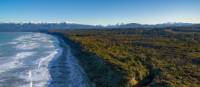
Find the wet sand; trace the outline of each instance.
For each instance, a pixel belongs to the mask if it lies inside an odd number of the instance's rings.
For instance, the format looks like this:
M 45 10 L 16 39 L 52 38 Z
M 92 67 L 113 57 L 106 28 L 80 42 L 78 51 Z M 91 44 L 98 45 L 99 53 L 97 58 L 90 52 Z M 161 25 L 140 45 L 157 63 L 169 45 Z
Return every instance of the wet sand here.
M 79 65 L 77 60 L 75 56 L 71 53 L 71 49 L 69 45 L 67 45 L 63 39 L 59 37 L 57 37 L 60 43 L 59 44 L 63 51 L 62 50 L 62 54 L 59 58 L 52 60 L 50 65 L 49 66 L 49 71 L 52 79 L 51 80 L 49 83 L 48 87 L 90 87 L 89 81 L 88 80 L 84 72 L 84 71 L 80 65 Z

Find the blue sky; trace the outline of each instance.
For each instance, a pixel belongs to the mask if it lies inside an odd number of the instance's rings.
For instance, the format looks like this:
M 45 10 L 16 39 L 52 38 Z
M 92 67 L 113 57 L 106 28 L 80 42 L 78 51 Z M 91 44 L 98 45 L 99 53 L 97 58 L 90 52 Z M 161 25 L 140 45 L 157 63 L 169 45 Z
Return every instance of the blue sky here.
M 103 25 L 121 23 L 132 23 L 153 24 L 169 22 L 181 22 L 200 23 L 200 0 L 0 0 L 0 22 L 67 22 L 65 21 L 84 24 L 101 24 Z

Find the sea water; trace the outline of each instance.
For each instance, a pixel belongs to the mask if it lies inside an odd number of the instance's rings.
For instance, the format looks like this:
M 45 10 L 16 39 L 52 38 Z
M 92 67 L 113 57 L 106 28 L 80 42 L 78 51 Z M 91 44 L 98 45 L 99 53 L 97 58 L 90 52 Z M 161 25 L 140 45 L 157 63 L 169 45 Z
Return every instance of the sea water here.
M 61 54 L 62 49 L 60 49 L 58 40 L 54 37 L 47 34 L 38 33 L 24 32 L 12 32 L 14 33 L 6 32 L 0 32 L 0 87 L 46 87 L 49 83 L 51 79 L 48 68 L 50 62 L 56 58 Z

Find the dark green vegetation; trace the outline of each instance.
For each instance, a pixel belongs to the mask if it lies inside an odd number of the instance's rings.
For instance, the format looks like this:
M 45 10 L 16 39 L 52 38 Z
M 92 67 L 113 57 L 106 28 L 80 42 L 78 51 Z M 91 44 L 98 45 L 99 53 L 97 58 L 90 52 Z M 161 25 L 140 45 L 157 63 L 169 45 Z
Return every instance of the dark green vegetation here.
M 179 87 L 200 87 L 200 34 L 199 30 L 187 29 L 181 29 L 175 28 L 177 29 L 128 29 L 90 30 L 75 30 L 55 31 L 52 32 L 58 32 L 66 37 L 67 40 L 74 50 L 75 55 L 76 55 L 91 81 L 95 83 L 97 87 L 119 87 L 146 86 Z

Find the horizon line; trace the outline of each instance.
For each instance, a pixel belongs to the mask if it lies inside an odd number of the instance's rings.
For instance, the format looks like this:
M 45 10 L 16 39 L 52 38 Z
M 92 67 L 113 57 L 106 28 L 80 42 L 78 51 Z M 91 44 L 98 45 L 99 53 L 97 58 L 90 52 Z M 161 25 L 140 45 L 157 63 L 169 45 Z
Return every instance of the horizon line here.
M 168 22 L 154 23 L 145 23 L 131 22 L 125 23 L 121 22 L 110 24 L 93 24 L 83 23 L 71 22 L 67 21 L 53 22 L 50 21 L 50 22 L 41 21 L 37 22 L 29 21 L 31 22 L 0 22 L 0 24 L 10 24 L 8 23 L 17 24 L 29 24 L 27 23 L 36 24 L 59 24 L 63 23 L 68 24 L 76 24 L 87 25 L 100 26 L 104 26 L 117 25 L 132 24 L 132 23 L 144 25 L 151 25 L 166 24 L 172 24 L 181 23 L 196 24 L 200 24 L 200 21 L 199 23 L 191 22 Z

